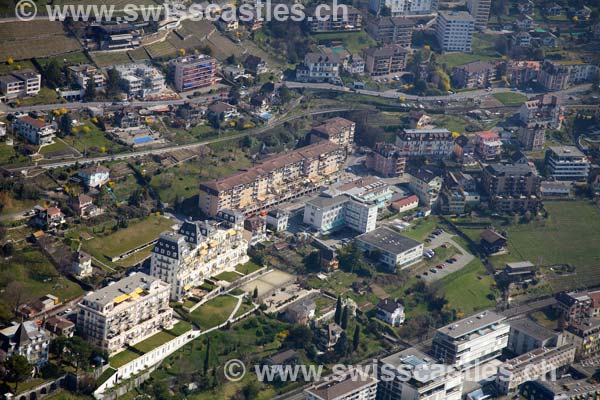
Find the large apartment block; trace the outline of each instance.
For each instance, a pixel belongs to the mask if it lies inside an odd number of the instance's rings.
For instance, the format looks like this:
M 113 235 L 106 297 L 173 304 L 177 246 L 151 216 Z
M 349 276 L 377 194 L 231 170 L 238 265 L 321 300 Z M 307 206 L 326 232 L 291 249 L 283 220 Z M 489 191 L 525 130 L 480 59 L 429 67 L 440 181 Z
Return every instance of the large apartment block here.
M 328 141 L 323 141 L 283 154 L 267 158 L 258 162 L 253 166 L 221 179 L 200 183 L 199 207 L 206 215 L 215 216 L 219 210 L 230 209 L 248 214 L 274 207 L 286 201 L 315 191 L 333 175 L 337 173 L 345 159 L 345 149 L 333 143 Z
M 378 211 L 377 203 L 362 201 L 352 196 L 346 194 L 333 197 L 320 196 L 305 203 L 304 211 L 303 222 L 312 226 L 324 234 L 330 233 L 343 228 L 348 227 L 361 233 L 369 232 L 375 229 Z
M 576 146 L 552 146 L 546 151 L 545 160 L 549 176 L 556 180 L 565 181 L 587 181 L 590 170 L 590 162 L 586 156 Z
M 192 90 L 212 85 L 218 82 L 217 71 L 217 62 L 215 58 L 205 55 L 195 55 L 193 56 L 183 57 L 170 61 L 170 67 L 173 78 L 174 85 L 176 91 L 181 92 Z
M 446 129 L 403 129 L 397 134 L 396 141 L 396 145 L 401 155 L 408 157 L 425 157 L 437 159 L 448 157 L 452 154 L 454 147 L 454 139 L 451 132 Z
M 397 147 L 393 144 L 377 143 L 371 152 L 367 154 L 365 162 L 366 167 L 374 171 L 384 177 L 395 177 L 403 175 L 406 167 L 406 158 L 401 155 Z
M 472 48 L 472 38 L 475 26 L 475 19 L 468 13 L 464 11 L 440 11 L 436 19 L 436 35 L 440 45 L 445 52 L 471 52 Z
M 463 387 L 463 378 L 461 373 L 454 367 L 442 364 L 428 355 L 414 348 L 409 348 L 379 360 L 377 370 L 379 375 L 378 394 L 378 400 L 461 400 Z M 405 371 L 409 371 L 408 377 Z M 393 372 L 393 376 L 388 375 Z
M 379 17 L 381 18 L 372 19 L 367 25 L 367 30 L 371 35 L 376 40 L 381 44 L 396 44 L 406 48 L 411 46 L 413 30 L 415 25 L 414 21 L 408 18 L 402 17 Z
M 190 294 L 194 288 L 202 284 L 204 279 L 248 261 L 247 253 L 248 243 L 243 237 L 243 226 L 239 224 L 232 224 L 227 227 L 217 223 L 207 221 L 199 222 L 185 221 L 181 226 L 178 232 L 165 232 L 161 234 L 152 251 L 151 257 L 150 274 L 153 276 L 171 284 L 171 300 L 181 300 Z
M 128 95 L 144 97 L 160 93 L 165 89 L 165 79 L 161 72 L 156 68 L 148 64 L 140 63 L 133 63 L 116 67 Z
M 314 7 L 307 10 L 307 20 L 310 31 L 314 33 L 343 31 L 357 31 L 362 29 L 362 15 L 359 10 L 351 6 L 334 3 L 324 7 Z M 348 12 L 343 12 L 345 8 Z
M 356 123 L 341 117 L 335 117 L 327 120 L 322 124 L 311 129 L 310 136 L 311 143 L 315 143 L 321 140 L 328 140 L 338 145 L 348 148 L 353 145 L 356 126 Z
M 392 16 L 411 15 L 423 15 L 430 14 L 436 11 L 438 2 L 435 0 L 369 0 L 369 9 L 378 15 L 384 7 L 388 8 Z
M 491 4 L 491 0 L 467 0 L 467 6 L 468 10 L 475 20 L 475 28 L 479 30 L 484 30 L 487 26 L 488 21 L 490 12 Z
M 576 347 L 571 344 L 567 344 L 560 347 L 543 348 L 539 348 L 509 360 L 500 365 L 496 376 L 495 385 L 499 393 L 504 395 L 515 393 L 524 382 L 535 380 L 543 377 L 547 374 L 575 361 Z
M 507 346 L 510 326 L 504 322 L 506 317 L 491 311 L 486 311 L 481 313 L 452 323 L 437 330 L 432 346 L 432 351 L 434 356 L 462 370 L 471 368 L 500 355 L 503 349 Z
M 401 72 L 405 70 L 408 51 L 406 48 L 399 44 L 388 44 L 375 48 L 369 48 L 364 51 L 365 68 L 371 76 L 383 76 Z
M 17 71 L 13 72 L 9 75 L 0 76 L 0 93 L 3 93 L 0 97 L 6 100 L 28 96 L 33 96 L 38 94 L 41 88 L 41 75 L 31 70 L 24 70 L 22 71 Z
M 337 54 L 307 53 L 305 56 L 303 64 L 298 66 L 296 70 L 296 77 L 298 81 L 305 82 L 334 82 L 338 80 L 342 63 L 340 58 Z
M 517 211 L 535 210 L 540 201 L 539 196 L 541 182 L 541 178 L 538 174 L 534 166 L 527 164 L 490 164 L 484 168 L 482 180 L 482 184 L 485 191 L 490 197 L 490 207 L 498 211 L 507 213 Z
M 77 307 L 77 325 L 88 342 L 106 351 L 111 355 L 120 351 L 128 345 L 133 345 L 163 329 L 169 329 L 173 326 L 172 310 L 169 305 L 170 284 L 143 273 L 135 273 L 85 296 Z

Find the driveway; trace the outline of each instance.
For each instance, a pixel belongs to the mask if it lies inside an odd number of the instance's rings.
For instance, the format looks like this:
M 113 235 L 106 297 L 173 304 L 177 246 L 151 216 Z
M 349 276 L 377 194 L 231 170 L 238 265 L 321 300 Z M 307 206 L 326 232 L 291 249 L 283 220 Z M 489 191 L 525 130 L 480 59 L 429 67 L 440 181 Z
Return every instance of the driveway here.
M 432 240 L 432 242 L 427 245 L 424 250 L 434 250 L 444 244 L 448 244 L 453 246 L 458 250 L 458 254 L 452 256 L 458 260 L 451 264 L 441 261 L 439 262 L 444 262 L 445 266 L 441 270 L 436 268 L 436 273 L 429 272 L 427 276 L 421 275 L 421 279 L 428 283 L 432 283 L 452 273 L 460 270 L 474 259 L 474 256 L 467 251 L 453 240 L 453 235 L 445 232 Z

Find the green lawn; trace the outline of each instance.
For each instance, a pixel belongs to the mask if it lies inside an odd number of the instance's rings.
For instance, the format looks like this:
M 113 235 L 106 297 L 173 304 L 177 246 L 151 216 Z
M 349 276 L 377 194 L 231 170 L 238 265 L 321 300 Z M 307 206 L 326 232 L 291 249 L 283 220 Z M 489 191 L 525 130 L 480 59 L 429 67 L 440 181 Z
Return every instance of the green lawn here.
M 509 92 L 504 92 L 498 93 L 493 94 L 493 97 L 500 101 L 503 105 L 508 106 L 520 106 L 527 100 L 526 96 L 519 93 Z
M 103 372 L 97 380 L 96 383 L 97 385 L 101 385 L 109 379 L 116 371 L 116 369 L 108 367 L 104 372 Z
M 44 154 L 48 154 L 56 152 L 61 152 L 69 149 L 69 146 L 63 141 L 55 138 L 53 144 L 48 145 L 41 148 L 40 153 Z
M 242 276 L 237 273 L 232 271 L 225 271 L 221 273 L 213 277 L 213 278 L 217 280 L 221 280 L 229 282 L 233 282 L 241 277 Z
M 174 325 L 172 329 L 171 329 L 167 331 L 173 335 L 178 336 L 179 336 L 187 332 L 191 329 L 191 324 L 186 321 L 180 321 Z
M 431 232 L 435 230 L 438 224 L 438 219 L 434 216 L 430 216 L 414 220 L 411 223 L 411 227 L 401 232 L 402 235 L 419 241 L 423 241 Z
M 495 305 L 495 301 L 486 296 L 493 295 L 492 285 L 494 284 L 494 279 L 488 274 L 480 260 L 476 259 L 458 271 L 446 276 L 436 283 L 440 288 L 448 301 L 449 307 L 462 312 L 466 315 L 470 314 L 479 310 L 491 307 Z
M 586 201 L 574 202 L 546 202 L 545 207 L 550 215 L 549 219 L 541 221 L 535 221 L 529 224 L 521 224 L 510 226 L 508 230 L 509 250 L 512 256 L 521 260 L 529 260 L 535 264 L 545 266 L 549 266 L 557 264 L 570 264 L 576 267 L 576 275 L 551 277 L 551 282 L 555 291 L 571 288 L 593 286 L 600 283 L 600 275 L 597 268 L 600 263 L 600 253 L 597 248 L 600 241 L 600 212 L 596 206 Z
M 39 93 L 35 96 L 25 98 L 20 100 L 20 106 L 28 106 L 44 104 L 52 104 L 64 102 L 64 100 L 58 96 L 58 94 L 53 90 L 42 86 Z
M 110 356 L 109 362 L 112 367 L 118 368 L 128 363 L 141 356 L 142 354 L 135 351 L 130 350 L 129 348 L 118 353 L 111 357 Z
M 333 41 L 341 41 L 346 49 L 351 53 L 355 53 L 369 47 L 375 46 L 378 44 L 364 31 L 360 31 L 356 32 L 340 32 L 324 33 L 312 34 L 319 44 L 326 44 Z
M 494 36 L 485 34 L 476 33 L 473 37 L 472 49 L 472 53 L 447 53 L 437 58 L 438 64 L 446 64 L 446 67 L 450 69 L 454 67 L 476 61 L 491 61 L 501 59 L 501 54 L 494 49 Z
M 59 297 L 60 301 L 67 301 L 85 293 L 80 286 L 58 273 L 55 268 L 44 255 L 34 248 L 29 247 L 22 250 L 17 250 L 10 260 L 1 260 L 0 265 L 0 287 L 6 288 L 15 281 L 20 287 L 20 303 L 31 301 L 47 294 L 52 294 Z M 15 300 L 13 291 L 3 291 L 0 295 L 0 319 L 11 319 L 13 314 L 9 311 L 15 306 L 10 306 Z
M 237 271 L 245 275 L 247 275 L 256 271 L 262 268 L 263 267 L 257 264 L 252 261 L 250 261 L 246 263 L 235 267 L 236 271 Z
M 98 258 L 111 257 L 116 256 L 150 241 L 157 238 L 163 231 L 169 230 L 173 223 L 170 219 L 160 216 L 151 215 L 143 221 L 131 223 L 128 227 L 106 236 L 97 236 L 91 240 L 83 242 L 83 248 Z
M 201 329 L 205 330 L 225 322 L 231 314 L 237 303 L 238 299 L 230 296 L 224 295 L 209 301 L 196 309 L 195 311 L 188 315 L 189 319 L 200 326 Z
M 165 331 L 161 331 L 148 338 L 134 345 L 133 348 L 144 354 L 166 343 L 171 340 L 173 340 L 176 336 L 172 334 Z
M 83 154 L 89 156 L 99 156 L 107 154 L 116 153 L 125 151 L 127 147 L 116 142 L 107 137 L 106 134 L 90 121 L 83 121 L 90 129 L 90 133 L 85 133 L 82 128 L 78 129 L 78 132 L 64 138 L 63 140 L 75 148 Z
M 9 164 L 13 164 L 27 161 L 27 157 L 24 156 L 16 151 L 14 146 L 9 146 L 3 143 L 0 143 L 0 165 L 5 166 Z

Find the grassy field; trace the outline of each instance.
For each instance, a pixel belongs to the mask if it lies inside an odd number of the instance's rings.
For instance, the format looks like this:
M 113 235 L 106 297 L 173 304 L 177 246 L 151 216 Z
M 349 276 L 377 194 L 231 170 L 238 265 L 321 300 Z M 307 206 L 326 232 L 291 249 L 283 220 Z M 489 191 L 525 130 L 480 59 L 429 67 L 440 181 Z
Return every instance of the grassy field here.
M 35 57 L 40 58 L 49 57 L 81 50 L 81 46 L 75 38 L 66 35 L 60 22 L 53 22 L 45 20 L 38 20 L 25 23 L 21 22 L 9 22 L 0 24 L 0 37 L 3 39 L 0 42 L 0 62 L 5 62 L 9 57 L 15 60 L 27 60 Z
M 100 67 L 105 67 L 113 65 L 124 64 L 132 62 L 126 53 L 99 53 L 93 52 L 95 53 L 90 53 L 91 57 L 96 65 Z
M 241 265 L 236 266 L 235 270 L 245 275 L 247 275 L 258 270 L 259 269 L 263 267 L 251 261 Z
M 47 294 L 52 294 L 57 296 L 62 301 L 70 300 L 84 293 L 84 291 L 79 285 L 60 275 L 46 257 L 37 250 L 33 248 L 26 248 L 16 251 L 11 260 L 0 262 L 0 287 L 5 288 L 12 282 L 17 282 L 20 286 L 20 303 L 31 301 Z M 9 291 L 3 292 L 0 295 L 0 318 L 10 318 L 11 304 L 15 301 L 13 293 Z
M 143 353 L 146 353 L 167 342 L 175 338 L 176 336 L 170 333 L 163 331 L 161 331 L 138 343 L 132 346 L 137 350 Z
M 72 53 L 62 54 L 58 56 L 41 59 L 37 59 L 40 65 L 44 66 L 52 60 L 56 60 L 61 67 L 66 65 L 87 64 L 92 61 L 81 51 L 77 51 Z
M 376 46 L 376 42 L 364 31 L 360 31 L 356 32 L 339 32 L 314 34 L 313 36 L 319 44 L 326 44 L 332 42 L 341 41 L 347 50 L 352 53 L 360 52 L 362 50 L 369 47 Z
M 213 277 L 213 278 L 217 280 L 221 280 L 229 282 L 233 282 L 241 277 L 238 273 L 230 271 L 225 271 L 221 273 Z
M 423 218 L 411 221 L 412 226 L 405 230 L 400 233 L 405 236 L 419 241 L 423 241 L 433 230 L 435 230 L 438 224 L 438 219 L 434 216 L 430 216 Z
M 445 66 L 450 69 L 454 67 L 476 61 L 490 61 L 499 59 L 502 55 L 494 49 L 494 39 L 493 35 L 480 34 L 476 33 L 473 37 L 472 49 L 472 53 L 448 53 L 438 57 L 438 63 L 447 65 Z
M 64 102 L 64 100 L 58 96 L 58 95 L 55 91 L 45 87 L 42 87 L 40 91 L 36 96 L 28 97 L 24 98 L 20 100 L 20 105 L 25 106 L 37 105 L 42 104 L 51 104 Z
M 193 312 L 188 315 L 189 319 L 200 326 L 201 329 L 205 330 L 218 325 L 228 320 L 238 301 L 238 299 L 230 296 L 224 295 L 211 300 L 199 307 Z
M 83 249 L 89 252 L 97 258 L 104 260 L 106 256 L 110 257 L 119 255 L 126 251 L 137 247 L 152 240 L 157 238 L 160 233 L 169 229 L 174 222 L 164 217 L 151 216 L 146 219 L 136 223 L 132 223 L 126 228 L 120 230 L 112 234 L 102 237 L 97 236 L 91 240 L 83 242 Z
M 109 362 L 112 367 L 118 368 L 132 361 L 142 355 L 143 353 L 128 349 L 127 349 L 118 353 L 111 357 L 110 356 Z
M 492 288 L 494 284 L 494 279 L 488 274 L 480 260 L 475 259 L 459 271 L 453 273 L 441 279 L 437 284 L 441 289 L 448 302 L 449 307 L 467 314 L 475 312 L 479 310 L 491 307 L 495 305 L 494 294 Z
M 527 97 L 519 93 L 509 92 L 505 92 L 501 93 L 496 93 L 492 95 L 495 98 L 500 101 L 503 105 L 508 106 L 518 106 L 522 105 L 526 100 L 527 102 Z
M 90 156 L 97 156 L 109 153 L 115 153 L 124 151 L 126 147 L 106 137 L 105 132 L 101 131 L 96 125 L 88 121 L 82 121 L 90 129 L 90 133 L 84 133 L 83 129 L 79 129 L 78 132 L 64 138 L 63 140 L 75 148 L 83 154 Z

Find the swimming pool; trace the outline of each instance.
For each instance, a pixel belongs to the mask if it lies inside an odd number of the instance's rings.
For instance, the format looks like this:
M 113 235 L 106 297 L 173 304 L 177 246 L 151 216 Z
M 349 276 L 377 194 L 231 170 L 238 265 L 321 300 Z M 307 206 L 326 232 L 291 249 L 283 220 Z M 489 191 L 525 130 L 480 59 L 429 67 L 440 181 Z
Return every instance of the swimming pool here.
M 146 136 L 142 137 L 138 137 L 133 139 L 133 143 L 136 144 L 142 144 L 150 142 L 155 140 L 151 137 L 149 136 Z

